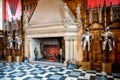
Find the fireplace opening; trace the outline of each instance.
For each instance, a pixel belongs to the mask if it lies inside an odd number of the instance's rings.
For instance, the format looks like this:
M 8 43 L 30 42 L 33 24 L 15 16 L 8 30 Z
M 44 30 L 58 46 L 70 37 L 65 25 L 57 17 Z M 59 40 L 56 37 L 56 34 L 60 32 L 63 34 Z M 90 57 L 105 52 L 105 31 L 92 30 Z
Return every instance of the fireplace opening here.
M 33 39 L 33 43 L 32 44 L 34 48 L 33 47 L 34 51 L 33 49 L 34 55 L 33 54 L 34 57 L 34 61 L 43 61 L 58 62 L 64 62 L 65 58 L 65 46 L 63 37 L 57 37 L 55 38 L 35 38 Z
M 44 45 L 43 48 L 43 52 L 45 56 L 48 61 L 57 62 L 59 59 L 60 48 L 59 45 Z

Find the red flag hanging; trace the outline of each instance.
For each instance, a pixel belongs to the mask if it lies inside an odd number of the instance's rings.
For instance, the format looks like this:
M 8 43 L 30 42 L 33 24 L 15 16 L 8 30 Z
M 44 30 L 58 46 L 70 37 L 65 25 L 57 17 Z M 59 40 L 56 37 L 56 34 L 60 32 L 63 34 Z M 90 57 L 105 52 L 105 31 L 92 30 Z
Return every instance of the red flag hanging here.
M 95 8 L 99 6 L 100 4 L 102 8 L 103 7 L 104 1 L 105 0 L 88 0 L 88 7 L 89 9 L 91 5 L 92 8 Z M 120 0 L 106 0 L 106 5 L 109 6 L 110 6 L 110 2 L 112 2 L 112 5 L 116 5 L 120 4 Z
M 22 10 L 21 7 L 21 0 L 4 0 L 4 20 L 7 21 L 5 20 L 11 21 L 11 19 L 12 17 L 15 21 L 16 17 L 19 21 L 21 18 L 22 11 L 20 10 Z
M 8 20 L 7 19 L 7 18 L 6 12 L 7 14 L 6 9 L 7 5 L 6 7 L 7 3 L 6 4 L 7 0 L 4 0 L 4 21 Z
M 18 4 L 19 0 L 8 0 L 8 2 L 11 12 L 13 16 L 15 15 Z

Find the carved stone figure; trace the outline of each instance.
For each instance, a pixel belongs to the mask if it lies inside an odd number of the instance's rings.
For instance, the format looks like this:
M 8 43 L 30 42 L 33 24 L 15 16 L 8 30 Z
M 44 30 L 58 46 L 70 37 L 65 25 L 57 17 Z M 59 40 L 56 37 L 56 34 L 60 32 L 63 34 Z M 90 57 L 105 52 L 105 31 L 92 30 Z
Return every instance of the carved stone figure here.
M 77 5 L 76 11 L 78 19 L 80 16 L 81 18 L 80 14 L 81 16 L 80 9 L 80 5 Z
M 29 26 L 29 22 L 28 17 L 29 16 L 27 11 L 24 11 L 23 23 L 25 27 L 28 27 Z
M 90 51 L 91 47 L 90 49 L 91 43 L 92 38 L 93 40 L 93 35 L 90 33 L 89 28 L 86 28 L 86 33 L 82 35 L 82 39 L 81 43 L 84 51 L 87 51 L 85 50 Z
M 64 5 L 65 12 L 64 10 L 65 18 L 65 20 L 66 24 L 70 24 L 71 22 L 70 16 L 69 9 L 66 3 Z
M 17 43 L 17 48 L 16 49 L 20 50 L 22 42 L 21 34 L 19 33 L 20 34 L 16 34 L 15 39 L 15 43 Z
M 115 42 L 114 37 L 112 33 L 113 32 L 111 32 L 109 27 L 106 27 L 105 30 L 105 32 L 101 34 L 100 39 L 102 42 L 102 49 L 104 52 L 107 48 L 108 46 L 108 50 L 111 51 L 112 51 L 113 48 L 115 48 Z
M 67 4 L 65 2 L 64 6 L 65 10 L 65 17 L 68 18 L 69 17 L 69 13 L 68 9 L 69 11 Z
M 79 27 L 83 28 L 82 27 L 82 25 L 81 16 L 80 5 L 78 5 L 76 9 L 77 17 L 78 28 Z

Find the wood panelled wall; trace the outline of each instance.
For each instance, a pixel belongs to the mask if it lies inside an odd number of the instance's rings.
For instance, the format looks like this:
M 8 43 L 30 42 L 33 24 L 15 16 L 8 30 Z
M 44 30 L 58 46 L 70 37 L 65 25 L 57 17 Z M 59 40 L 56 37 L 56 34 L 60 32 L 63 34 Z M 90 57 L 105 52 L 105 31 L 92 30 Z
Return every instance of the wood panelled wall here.
M 120 28 L 120 17 L 117 16 L 120 16 L 120 6 L 119 5 L 111 7 L 113 8 L 113 20 L 111 23 L 110 18 L 110 7 L 107 7 L 107 12 L 106 10 L 107 17 L 106 15 L 107 19 L 107 22 L 106 20 L 107 26 L 104 26 L 104 21 L 103 19 L 101 24 L 98 23 L 100 22 L 96 20 L 100 20 L 98 18 L 98 16 L 94 16 L 95 15 L 97 14 L 98 15 L 98 11 L 97 13 L 95 9 L 92 10 L 92 12 L 93 18 L 95 18 L 95 22 L 94 19 L 93 22 L 90 27 L 89 24 L 87 24 L 90 28 L 92 35 L 93 33 L 94 39 L 92 42 L 92 47 L 91 54 L 89 55 L 90 57 L 88 58 L 92 57 L 91 60 L 92 58 L 91 62 L 92 60 L 92 65 L 93 69 L 99 70 L 103 70 L 101 69 L 102 67 L 102 61 L 103 63 L 106 57 L 106 53 L 104 52 L 102 52 L 102 45 L 100 41 L 100 37 L 101 33 L 105 32 L 104 31 L 104 28 L 108 26 L 110 27 L 110 31 L 113 33 L 115 40 L 115 48 L 111 51 L 113 52 L 109 52 L 108 61 L 106 61 L 112 63 L 112 69 L 113 67 L 112 71 L 115 72 L 120 72 L 120 68 L 119 70 L 120 64 L 120 30 L 119 32 Z M 102 11 L 102 18 L 104 18 L 104 11 Z M 89 18 L 88 14 L 87 15 Z M 104 10 L 103 8 L 102 10 Z
M 91 30 L 92 35 L 93 33 L 94 38 L 92 42 L 92 47 L 91 45 L 92 49 L 91 47 L 92 51 L 91 49 L 91 54 L 89 54 L 89 60 L 91 57 L 92 64 L 92 68 L 98 70 L 103 70 L 101 69 L 102 67 L 102 62 L 106 61 L 105 60 L 106 54 L 106 52 L 102 52 L 102 45 L 100 41 L 100 36 L 103 31 L 104 33 L 104 28 L 101 29 L 97 28 L 95 29 L 96 26 L 100 26 L 99 25 L 98 23 L 95 23 L 91 25 L 91 28 L 94 28 L 92 29 Z M 119 36 L 120 32 L 120 28 L 112 28 L 117 25 L 115 24 L 118 24 L 117 27 L 120 27 L 120 22 L 114 22 L 114 23 L 110 25 L 110 30 L 113 34 L 115 39 L 115 48 L 111 51 L 113 52 L 109 52 L 108 62 L 112 63 L 113 65 L 113 71 L 120 71 L 120 69 L 119 69 L 114 66 L 117 66 L 115 65 L 120 66 L 120 53 L 119 55 L 120 51 L 120 34 Z
M 99 70 L 103 70 L 100 68 L 102 68 L 102 64 L 100 63 L 105 62 L 103 60 L 105 60 L 106 52 L 102 52 L 102 48 L 101 50 L 102 46 L 101 43 L 99 39 L 102 32 L 104 32 L 104 31 L 103 27 L 102 29 L 92 29 L 91 33 L 93 34 L 94 38 L 94 40 L 92 42 L 92 46 L 91 55 L 88 55 L 92 57 L 91 60 L 93 63 L 92 65 L 93 69 Z M 114 22 L 114 23 L 110 25 L 110 29 L 112 30 L 109 30 L 113 33 L 115 40 L 115 48 L 111 51 L 113 52 L 109 52 L 108 61 L 108 62 L 112 63 L 113 69 L 113 71 L 117 72 L 120 71 L 120 69 L 117 67 L 120 66 L 120 28 L 112 28 L 117 25 L 115 24 L 118 24 L 118 27 L 120 27 L 120 22 Z M 91 26 L 94 27 L 96 26 L 94 25 L 98 25 L 99 27 L 99 24 L 95 23 Z M 103 56 L 103 59 L 102 58 Z
M 0 30 L 0 59 L 1 61 L 4 57 L 5 56 L 4 51 L 4 34 L 2 30 Z

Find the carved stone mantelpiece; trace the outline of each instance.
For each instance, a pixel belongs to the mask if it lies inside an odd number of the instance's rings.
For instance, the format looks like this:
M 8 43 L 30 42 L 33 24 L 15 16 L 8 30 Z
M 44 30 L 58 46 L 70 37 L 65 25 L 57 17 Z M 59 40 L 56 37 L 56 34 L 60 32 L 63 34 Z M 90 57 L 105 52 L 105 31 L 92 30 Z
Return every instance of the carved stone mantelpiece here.
M 62 25 L 53 25 L 41 27 L 42 26 L 37 27 L 39 26 L 35 27 L 36 26 L 32 27 L 25 28 L 26 40 L 25 46 L 26 44 L 26 49 L 25 53 L 26 51 L 26 56 L 30 57 L 32 54 L 31 50 L 32 48 L 32 39 L 35 38 L 41 38 L 56 37 L 63 37 L 65 41 L 65 61 L 69 59 L 76 59 L 77 50 L 76 46 L 77 48 L 77 41 L 78 33 L 79 29 L 76 27 L 76 23 L 75 25 L 68 26 L 67 28 L 63 26 L 65 25 L 61 24 Z
M 65 28 L 63 25 L 63 24 L 59 25 L 53 25 L 41 27 L 42 26 L 36 27 L 30 27 L 26 28 L 26 33 L 27 37 L 35 37 L 33 38 L 38 37 L 55 37 L 60 36 L 58 37 L 70 36 L 68 35 L 72 36 L 76 36 L 79 34 L 77 34 L 79 30 L 78 29 L 77 27 L 76 29 L 76 25 L 72 25 L 72 27 L 70 28 Z

